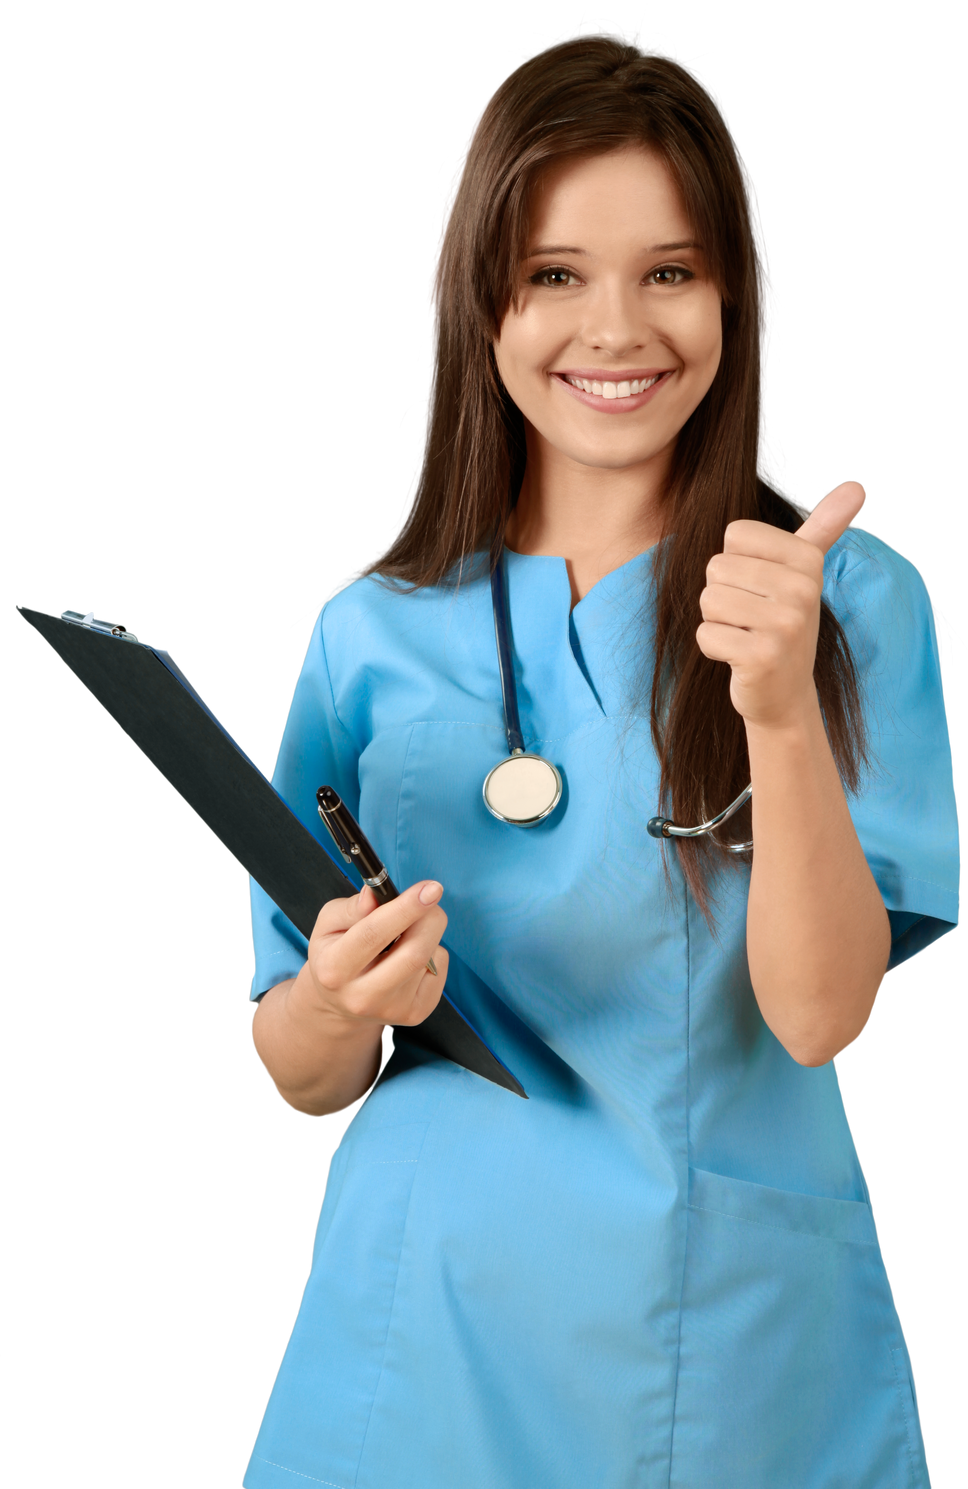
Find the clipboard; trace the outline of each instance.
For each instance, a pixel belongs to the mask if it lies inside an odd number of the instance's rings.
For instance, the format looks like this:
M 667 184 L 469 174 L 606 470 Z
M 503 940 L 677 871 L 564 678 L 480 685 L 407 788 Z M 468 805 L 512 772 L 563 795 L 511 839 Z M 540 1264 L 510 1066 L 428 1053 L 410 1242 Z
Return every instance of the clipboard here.
M 329 899 L 355 894 L 358 890 L 221 725 L 167 653 L 142 643 L 123 627 L 69 611 L 58 618 L 18 606 L 22 615 L 47 641 L 304 936 L 309 939 L 320 907 Z M 524 1098 L 524 1088 L 445 993 L 429 1017 L 417 1026 L 394 1026 L 394 1038 L 450 1060 Z

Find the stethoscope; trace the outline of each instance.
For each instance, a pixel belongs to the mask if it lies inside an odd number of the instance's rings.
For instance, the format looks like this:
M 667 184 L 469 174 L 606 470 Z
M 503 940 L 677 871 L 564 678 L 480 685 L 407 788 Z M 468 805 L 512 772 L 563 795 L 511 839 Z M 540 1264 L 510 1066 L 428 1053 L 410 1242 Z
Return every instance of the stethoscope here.
M 491 573 L 491 594 L 506 732 L 509 754 L 489 771 L 483 784 L 483 797 L 486 808 L 497 819 L 510 825 L 530 827 L 547 818 L 560 804 L 563 786 L 561 775 L 555 765 L 539 754 L 525 750 L 521 729 L 513 667 L 504 556 L 503 552 Z M 716 816 L 694 827 L 679 827 L 669 819 L 656 816 L 647 822 L 647 832 L 654 838 L 695 838 L 708 834 L 727 821 L 751 799 L 751 782 L 731 804 Z M 749 851 L 752 843 L 729 845 L 728 851 L 735 853 Z

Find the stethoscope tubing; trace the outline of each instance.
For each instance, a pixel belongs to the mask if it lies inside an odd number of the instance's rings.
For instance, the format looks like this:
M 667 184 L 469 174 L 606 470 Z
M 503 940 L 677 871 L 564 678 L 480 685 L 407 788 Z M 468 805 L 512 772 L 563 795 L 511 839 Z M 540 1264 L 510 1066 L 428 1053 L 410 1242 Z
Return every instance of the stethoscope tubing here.
M 520 724 L 510 640 L 509 617 L 503 553 L 491 571 L 491 593 L 506 731 L 509 753 L 516 754 L 524 753 L 524 741 Z

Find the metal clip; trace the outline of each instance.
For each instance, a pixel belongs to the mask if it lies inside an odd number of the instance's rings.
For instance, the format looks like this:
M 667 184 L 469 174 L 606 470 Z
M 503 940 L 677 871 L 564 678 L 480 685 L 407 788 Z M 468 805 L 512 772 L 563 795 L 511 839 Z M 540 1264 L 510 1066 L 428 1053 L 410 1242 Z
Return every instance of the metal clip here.
M 353 858 L 351 854 L 359 855 L 359 847 L 345 836 L 337 823 L 332 820 L 330 814 L 324 811 L 322 806 L 317 807 L 319 816 L 330 835 L 337 849 L 348 864 L 353 865 Z
M 96 620 L 92 611 L 83 616 L 80 612 L 66 611 L 61 614 L 61 619 L 70 623 L 80 625 L 101 634 L 109 634 L 119 639 L 135 642 L 139 639 L 121 624 Z

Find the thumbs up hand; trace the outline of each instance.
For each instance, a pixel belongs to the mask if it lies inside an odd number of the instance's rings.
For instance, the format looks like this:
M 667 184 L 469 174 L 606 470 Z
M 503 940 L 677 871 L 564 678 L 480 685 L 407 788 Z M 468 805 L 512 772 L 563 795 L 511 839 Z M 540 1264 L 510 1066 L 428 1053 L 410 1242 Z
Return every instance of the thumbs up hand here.
M 697 641 L 705 656 L 728 663 L 732 670 L 730 693 L 733 705 L 748 723 L 781 728 L 802 719 L 805 708 L 816 709 L 816 693 L 813 677 L 820 612 L 824 555 L 845 530 L 864 504 L 865 492 L 857 482 L 846 482 L 822 499 L 795 535 L 754 520 L 736 520 L 726 528 L 723 551 L 711 558 L 706 571 L 706 585 L 700 597 L 702 622 L 697 631 Z

